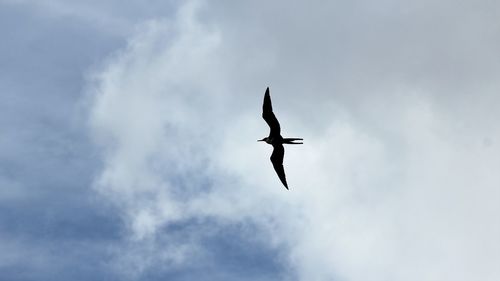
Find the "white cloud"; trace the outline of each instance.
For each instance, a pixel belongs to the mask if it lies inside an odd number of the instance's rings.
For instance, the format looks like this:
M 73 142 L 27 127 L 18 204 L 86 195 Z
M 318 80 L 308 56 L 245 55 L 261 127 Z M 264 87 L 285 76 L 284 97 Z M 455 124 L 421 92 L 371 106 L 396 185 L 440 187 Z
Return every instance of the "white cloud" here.
M 188 2 L 172 21 L 151 21 L 143 25 L 125 49 L 116 54 L 96 77 L 91 117 L 93 131 L 104 152 L 104 167 L 95 188 L 121 209 L 139 247 L 161 240 L 159 247 L 166 250 L 170 266 L 180 266 L 202 250 L 196 239 L 203 233 L 192 234 L 188 242 L 173 237 L 157 239 L 158 231 L 176 222 L 210 218 L 225 223 L 251 221 L 260 226 L 272 245 L 287 248 L 287 261 L 301 280 L 497 280 L 500 276 L 497 265 L 500 260 L 499 182 L 500 152 L 496 110 L 498 83 L 489 74 L 498 72 L 498 65 L 482 56 L 498 44 L 487 34 L 473 47 L 455 44 L 467 39 L 476 40 L 476 32 L 490 22 L 488 17 L 472 19 L 470 29 L 450 32 L 452 20 L 466 12 L 467 8 L 459 7 L 442 19 L 446 7 L 431 6 L 428 12 L 420 5 L 391 9 L 367 6 L 297 7 L 279 13 L 281 5 L 270 4 L 264 9 L 249 10 L 236 4 L 200 7 L 199 2 Z M 254 142 L 269 130 L 260 116 L 260 105 L 264 89 L 270 84 L 274 107 L 286 135 L 304 137 L 305 145 L 288 147 L 284 163 L 292 191 L 287 192 L 282 188 L 268 160 L 270 148 Z M 139 258 L 124 260 L 137 266 L 138 271 L 156 259 L 166 261 L 151 251 L 130 251 Z M 442 49 L 457 55 L 443 58 Z M 435 30 L 424 28 L 430 23 L 438 24 Z M 485 69 L 481 75 L 473 75 L 477 69 Z M 329 9 L 340 17 L 331 19 Z

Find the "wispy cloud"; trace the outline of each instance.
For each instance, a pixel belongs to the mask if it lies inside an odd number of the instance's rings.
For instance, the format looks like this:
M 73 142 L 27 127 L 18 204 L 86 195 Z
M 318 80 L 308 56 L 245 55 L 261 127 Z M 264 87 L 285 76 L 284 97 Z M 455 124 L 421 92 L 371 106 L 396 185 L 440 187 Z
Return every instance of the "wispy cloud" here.
M 499 101 L 490 90 L 499 86 L 486 72 L 481 76 L 453 76 L 470 72 L 479 62 L 461 57 L 439 56 L 442 47 L 454 54 L 472 55 L 495 72 L 499 68 L 468 47 L 455 45 L 462 37 L 475 38 L 475 32 L 464 30 L 448 33 L 452 19 L 466 11 L 459 8 L 439 26 L 444 32 L 418 27 L 419 17 L 427 15 L 429 22 L 439 22 L 444 8 L 431 6 L 429 13 L 420 5 L 395 8 L 399 14 L 385 8 L 342 6 L 303 8 L 311 13 L 297 18 L 291 8 L 279 13 L 278 5 L 268 4 L 266 9 L 243 10 L 237 5 L 207 7 L 189 1 L 172 21 L 151 21 L 143 25 L 125 49 L 116 54 L 96 77 L 91 120 L 96 140 L 104 149 L 105 166 L 95 188 L 120 208 L 138 248 L 155 243 L 155 251 L 139 251 L 132 263 L 139 269 L 159 261 L 177 268 L 184 267 L 207 251 L 201 242 L 205 229 L 191 229 L 187 238 L 169 237 L 170 226 L 204 220 L 215 229 L 221 224 L 249 223 L 256 226 L 259 233 L 246 233 L 263 237 L 293 269 L 290 273 L 301 280 L 493 280 L 500 274 L 495 265 L 499 259 L 498 186 L 500 179 L 494 169 L 499 166 L 498 131 L 488 114 L 496 114 L 485 101 Z M 290 193 L 283 191 L 268 162 L 269 148 L 255 145 L 254 140 L 268 132 L 259 112 L 263 90 L 269 85 L 284 131 L 306 137 L 306 145 L 287 149 L 285 164 L 291 187 Z M 471 99 L 466 90 L 456 95 L 456 83 L 478 92 L 478 99 Z M 488 50 L 499 43 L 486 40 L 476 48 Z M 475 19 L 472 30 L 481 29 L 489 19 Z M 324 9 L 334 11 L 340 17 L 331 19 Z M 435 69 L 441 65 L 447 69 L 447 74 Z M 348 19 L 358 13 L 369 17 Z M 470 100 L 472 108 L 462 108 Z M 400 28 L 407 26 L 411 36 Z M 486 81 L 489 86 L 476 85 Z
M 230 170 L 219 162 L 224 153 L 221 149 L 229 132 L 222 124 L 233 127 L 232 122 L 240 120 L 230 117 L 225 98 L 230 98 L 225 78 L 224 54 L 220 47 L 223 43 L 217 28 L 204 25 L 197 20 L 198 3 L 192 2 L 181 9 L 174 21 L 151 21 L 143 25 L 140 32 L 130 40 L 127 48 L 117 54 L 107 67 L 96 75 L 94 99 L 91 115 L 91 123 L 97 140 L 104 148 L 105 166 L 96 184 L 96 189 L 120 208 L 132 232 L 131 243 L 134 250 L 128 251 L 117 261 L 120 268 L 130 268 L 137 273 L 161 263 L 168 267 L 188 266 L 203 253 L 203 246 L 199 243 L 214 230 L 201 227 L 180 235 L 171 235 L 169 230 L 172 226 L 216 219 L 210 224 L 217 228 L 218 223 L 226 224 L 232 221 L 242 223 L 252 218 L 254 202 L 259 196 L 246 199 L 239 187 L 240 181 Z

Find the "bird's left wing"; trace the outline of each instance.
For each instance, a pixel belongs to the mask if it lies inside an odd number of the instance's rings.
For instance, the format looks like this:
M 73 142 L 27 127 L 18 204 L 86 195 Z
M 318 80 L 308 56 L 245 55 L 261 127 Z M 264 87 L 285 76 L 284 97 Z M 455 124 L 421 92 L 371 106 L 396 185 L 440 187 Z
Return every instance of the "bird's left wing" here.
M 269 86 L 266 90 L 263 103 L 263 111 L 262 116 L 265 121 L 266 121 L 270 128 L 270 136 L 276 136 L 280 135 L 280 125 L 276 117 L 273 112 L 271 100 L 269 92 Z
M 274 149 L 270 159 L 277 174 L 283 184 L 286 188 L 288 191 L 288 186 L 286 180 L 285 174 L 283 166 L 284 150 L 284 148 L 282 144 L 275 144 L 277 145 L 273 145 Z

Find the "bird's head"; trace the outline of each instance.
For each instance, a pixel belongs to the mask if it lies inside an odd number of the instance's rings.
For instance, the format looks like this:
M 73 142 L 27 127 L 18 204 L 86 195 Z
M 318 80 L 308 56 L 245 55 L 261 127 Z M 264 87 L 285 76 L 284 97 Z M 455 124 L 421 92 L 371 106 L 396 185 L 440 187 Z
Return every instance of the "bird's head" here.
M 270 138 L 266 137 L 257 141 L 266 141 L 264 142 L 268 143 L 268 139 Z

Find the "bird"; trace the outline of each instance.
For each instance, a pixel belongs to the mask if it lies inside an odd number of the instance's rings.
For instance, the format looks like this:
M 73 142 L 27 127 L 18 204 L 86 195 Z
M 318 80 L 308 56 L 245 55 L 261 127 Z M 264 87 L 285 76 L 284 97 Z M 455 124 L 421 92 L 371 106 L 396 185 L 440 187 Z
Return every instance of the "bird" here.
M 280 124 L 277 119 L 273 112 L 272 107 L 271 99 L 269 91 L 269 87 L 267 87 L 264 97 L 263 104 L 263 109 L 262 116 L 270 128 L 269 136 L 257 141 L 263 141 L 273 146 L 273 151 L 270 158 L 272 164 L 280 180 L 287 190 L 289 190 L 283 166 L 284 153 L 284 149 L 283 144 L 303 144 L 303 142 L 294 142 L 297 141 L 303 141 L 303 138 L 283 138 L 281 135 L 281 131 Z

